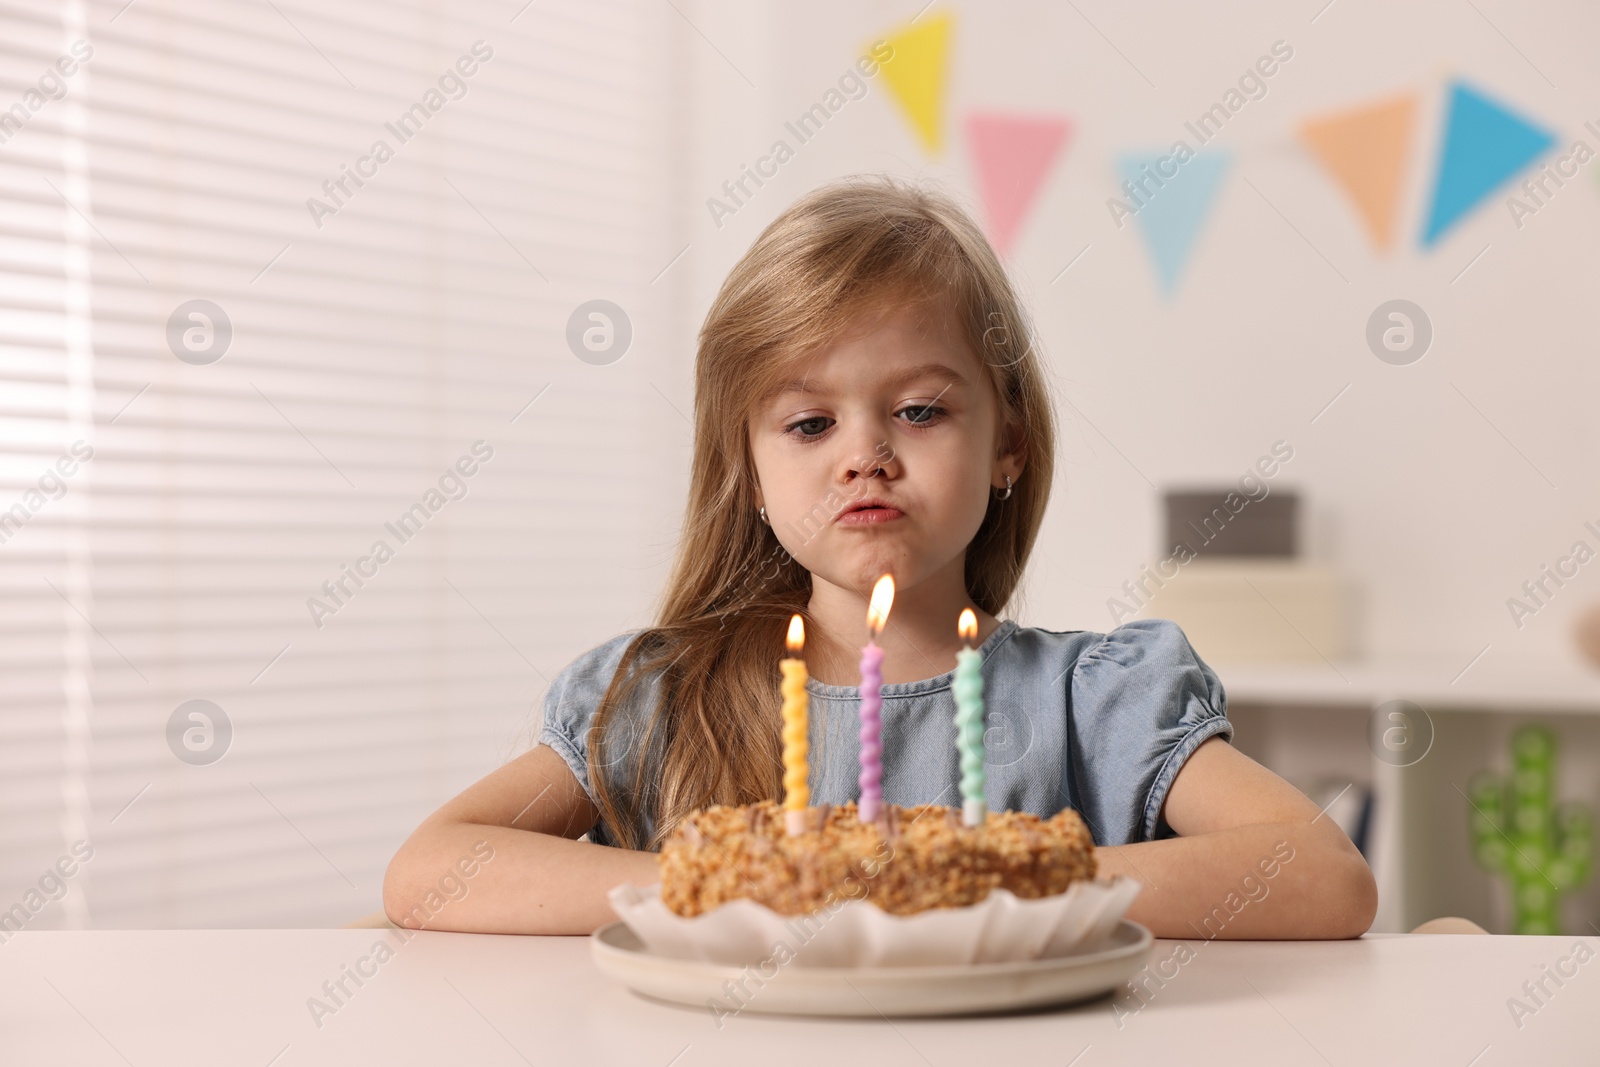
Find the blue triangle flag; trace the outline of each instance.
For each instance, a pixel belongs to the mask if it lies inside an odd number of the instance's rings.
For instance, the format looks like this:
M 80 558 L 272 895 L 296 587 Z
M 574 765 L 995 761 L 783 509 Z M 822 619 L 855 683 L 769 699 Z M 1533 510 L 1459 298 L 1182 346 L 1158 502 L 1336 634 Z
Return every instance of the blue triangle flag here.
M 1150 197 L 1136 212 L 1135 216 L 1154 264 L 1163 294 L 1170 296 L 1193 250 L 1203 223 L 1209 214 L 1229 162 L 1229 155 L 1219 149 L 1196 153 L 1158 188 L 1147 182 Z M 1137 184 L 1146 165 L 1154 174 L 1157 159 L 1170 158 L 1165 153 L 1125 155 L 1119 160 L 1118 169 L 1124 180 Z
M 1556 141 L 1552 134 L 1517 115 L 1460 81 L 1452 83 L 1447 120 L 1428 218 L 1420 243 L 1425 247 L 1432 246 L 1445 231 Z

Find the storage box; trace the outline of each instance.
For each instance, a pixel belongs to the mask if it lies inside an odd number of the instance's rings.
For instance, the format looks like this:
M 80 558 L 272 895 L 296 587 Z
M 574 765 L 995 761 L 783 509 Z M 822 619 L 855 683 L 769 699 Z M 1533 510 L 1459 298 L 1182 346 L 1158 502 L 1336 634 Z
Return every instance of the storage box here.
M 1326 567 L 1296 561 L 1266 558 L 1245 559 L 1199 558 L 1185 564 L 1155 592 L 1140 614 L 1171 619 L 1179 624 L 1204 660 L 1223 662 L 1337 662 L 1353 654 L 1347 635 L 1347 595 L 1340 577 Z

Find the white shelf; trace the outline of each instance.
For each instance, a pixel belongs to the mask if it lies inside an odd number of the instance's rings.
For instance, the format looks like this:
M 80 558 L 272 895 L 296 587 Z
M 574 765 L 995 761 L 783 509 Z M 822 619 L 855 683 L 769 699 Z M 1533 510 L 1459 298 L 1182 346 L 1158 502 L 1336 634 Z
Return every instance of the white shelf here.
M 1228 701 L 1244 704 L 1370 706 L 1393 699 L 1408 699 L 1424 707 L 1600 715 L 1600 671 L 1567 662 L 1511 665 L 1494 663 L 1492 650 L 1469 667 L 1462 661 L 1388 660 L 1296 663 L 1292 664 L 1208 662 L 1221 678 Z
M 1230 713 L 1245 727 L 1261 761 L 1292 781 L 1345 778 L 1374 790 L 1366 855 L 1379 884 L 1379 910 L 1373 930 L 1389 933 L 1408 930 L 1420 921 L 1444 914 L 1463 914 L 1494 930 L 1508 926 L 1509 904 L 1504 883 L 1476 869 L 1467 838 L 1465 783 L 1481 768 L 1505 769 L 1510 734 L 1530 716 L 1562 716 L 1565 722 L 1547 721 L 1563 738 L 1561 799 L 1595 804 L 1594 782 L 1600 779 L 1600 673 L 1579 661 L 1541 663 L 1515 662 L 1492 651 L 1471 664 L 1423 658 L 1299 663 L 1241 663 L 1207 659 L 1223 683 Z M 1413 701 L 1429 713 L 1434 737 L 1423 758 L 1401 767 L 1378 758 L 1369 739 L 1369 710 L 1395 698 Z M 1581 932 L 1587 916 L 1600 914 L 1600 887 L 1591 884 L 1564 905 L 1568 932 Z

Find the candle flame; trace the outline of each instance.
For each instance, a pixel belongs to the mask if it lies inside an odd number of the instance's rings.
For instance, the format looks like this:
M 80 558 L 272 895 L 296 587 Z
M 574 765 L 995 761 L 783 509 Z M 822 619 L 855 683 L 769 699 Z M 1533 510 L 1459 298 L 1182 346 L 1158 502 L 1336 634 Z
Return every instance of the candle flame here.
M 958 628 L 959 634 L 963 640 L 969 643 L 975 641 L 978 631 L 978 625 L 974 611 L 970 608 L 965 608 L 959 617 Z
M 885 574 L 877 580 L 870 598 L 868 617 L 868 623 L 874 637 L 880 634 L 886 623 L 894 595 L 894 582 L 891 574 Z
M 788 630 L 786 642 L 787 648 L 791 656 L 797 656 L 802 651 L 804 642 L 804 629 L 802 616 L 798 613 L 793 615 Z

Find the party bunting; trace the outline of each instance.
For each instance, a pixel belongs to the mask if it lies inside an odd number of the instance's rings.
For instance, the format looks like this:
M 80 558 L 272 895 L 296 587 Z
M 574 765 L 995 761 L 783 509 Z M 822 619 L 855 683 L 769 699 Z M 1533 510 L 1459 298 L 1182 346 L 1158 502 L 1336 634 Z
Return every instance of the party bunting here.
M 990 241 L 1002 256 L 1008 255 L 1022 223 L 1071 128 L 1067 119 L 976 113 L 967 115 L 965 127 L 988 223 Z
M 1203 224 L 1211 209 L 1230 159 L 1228 152 L 1217 149 L 1207 149 L 1194 154 L 1157 188 L 1146 176 L 1146 170 L 1159 173 L 1157 161 L 1172 161 L 1165 153 L 1130 155 L 1121 158 L 1118 169 L 1123 179 L 1136 187 L 1145 178 L 1144 192 L 1135 206 L 1135 217 L 1153 260 L 1163 293 L 1170 296 L 1193 251 Z
M 944 109 L 949 37 L 953 19 L 948 12 L 929 17 L 919 25 L 913 25 L 886 40 L 893 50 L 893 61 L 883 64 L 881 69 L 891 91 L 929 154 L 936 155 L 942 150 Z
M 1420 241 L 1424 247 L 1434 245 L 1442 234 L 1553 143 L 1555 137 L 1460 81 L 1452 84 L 1448 115 L 1427 223 Z
M 1371 105 L 1304 122 L 1300 132 L 1311 151 L 1354 202 L 1375 247 L 1387 249 L 1392 244 L 1405 164 L 1411 145 L 1417 101 L 1415 94 L 1407 94 Z

